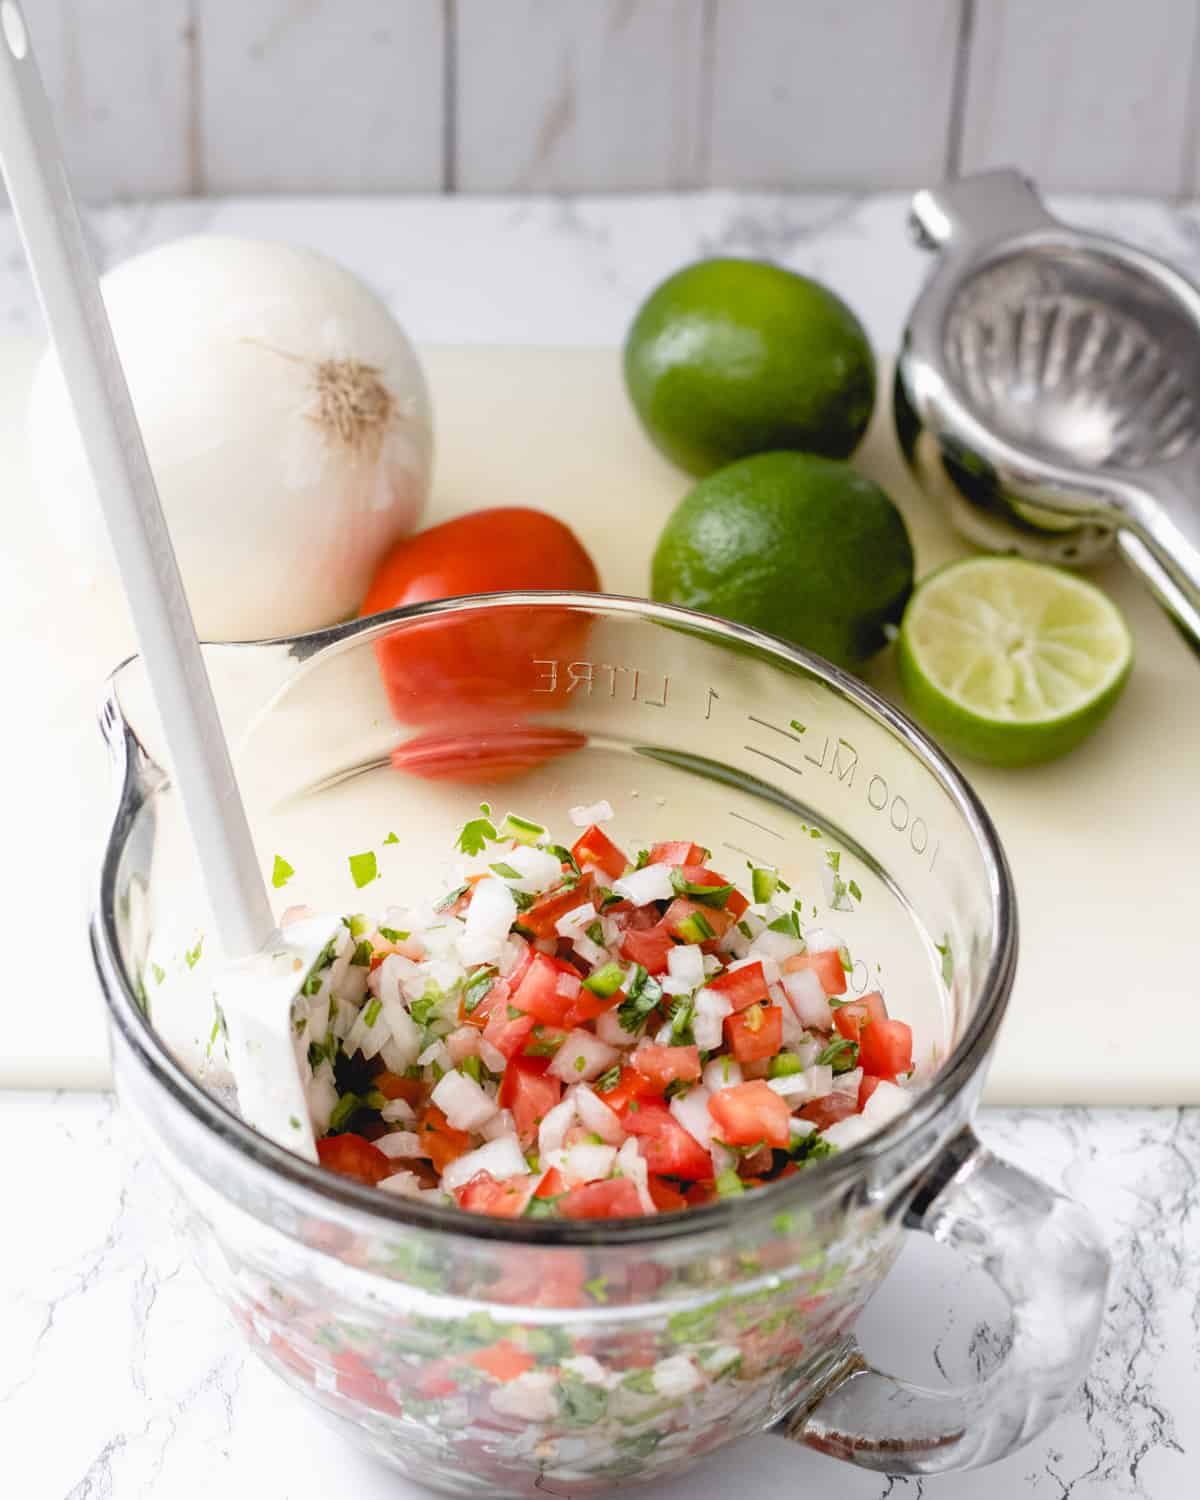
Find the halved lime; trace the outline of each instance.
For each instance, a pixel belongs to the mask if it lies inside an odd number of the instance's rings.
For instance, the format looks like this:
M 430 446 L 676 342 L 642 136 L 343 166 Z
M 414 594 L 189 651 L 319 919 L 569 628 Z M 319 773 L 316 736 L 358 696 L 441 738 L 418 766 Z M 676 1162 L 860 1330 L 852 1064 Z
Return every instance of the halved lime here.
M 1066 754 L 1096 729 L 1118 699 L 1133 662 L 1132 639 L 1121 613 L 1102 591 L 1071 572 L 1010 556 L 982 556 L 949 564 L 926 579 L 911 597 L 901 623 L 897 663 L 903 691 L 916 717 L 954 753 L 1001 766 L 1023 766 Z

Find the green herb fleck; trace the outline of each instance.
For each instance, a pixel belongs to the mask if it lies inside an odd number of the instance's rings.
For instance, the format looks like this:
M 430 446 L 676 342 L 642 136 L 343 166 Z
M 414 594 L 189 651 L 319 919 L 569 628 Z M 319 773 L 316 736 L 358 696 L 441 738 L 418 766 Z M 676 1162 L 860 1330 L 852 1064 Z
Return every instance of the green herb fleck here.
M 734 888 L 732 884 L 705 885 L 687 880 L 679 866 L 670 869 L 670 880 L 673 888 L 678 895 L 689 897 L 693 902 L 717 909 L 724 909 Z
M 186 951 L 184 956 L 186 964 L 189 969 L 194 969 L 200 959 L 204 940 L 202 935 L 197 941 L 194 947 Z
M 410 933 L 381 925 L 378 929 L 379 934 L 387 941 L 394 944 L 398 944 L 408 939 Z
M 817 1059 L 817 1066 L 831 1065 L 835 1075 L 852 1071 L 858 1064 L 859 1043 L 843 1037 L 837 1037 L 826 1046 Z
M 461 1066 L 462 1072 L 471 1078 L 478 1084 L 482 1084 L 483 1079 L 481 1059 L 476 1055 L 471 1055 L 463 1059 Z
M 294 1115 L 289 1115 L 289 1124 L 292 1129 L 297 1130 L 301 1130 L 301 1123 L 298 1117 Z
M 381 1000 L 377 998 L 373 998 L 368 1005 L 363 1017 L 365 1027 L 372 1028 L 375 1024 L 382 1009 L 382 1004 Z
M 861 902 L 862 898 L 862 892 L 856 880 L 852 879 L 848 882 L 848 890 L 851 897 L 855 900 Z
M 569 1372 L 564 1372 L 558 1379 L 559 1418 L 567 1428 L 588 1429 L 604 1419 L 607 1413 L 609 1396 L 604 1385 L 587 1382 Z
M 567 865 L 570 871 L 577 879 L 581 877 L 581 869 L 572 852 L 564 846 L 555 844 L 548 844 L 544 846 L 547 852 L 557 857 L 561 864 Z
M 384 846 L 398 844 L 400 841 L 398 835 L 394 832 L 390 831 L 384 839 L 383 842 Z
M 586 930 L 586 936 L 594 943 L 598 945 L 602 944 L 604 940 L 603 928 L 601 922 L 597 919 L 590 924 Z
M 462 1001 L 465 1014 L 472 1014 L 479 1004 L 491 990 L 499 971 L 494 966 L 486 965 L 474 971 L 468 978 L 463 989 Z
M 584 1289 L 593 1300 L 600 1303 L 608 1303 L 608 1278 L 604 1275 L 599 1275 L 584 1283 Z
M 817 1132 L 813 1131 L 806 1135 L 792 1141 L 789 1151 L 792 1160 L 802 1165 L 810 1161 L 833 1155 L 835 1148 Z
M 491 809 L 488 803 L 480 803 L 481 817 L 467 822 L 461 830 L 455 845 L 463 853 L 469 856 L 480 855 L 488 841 L 496 841 L 499 836 L 491 818 Z
M 469 886 L 464 883 L 446 894 L 434 907 L 435 912 L 446 911 L 455 905 L 460 898 L 468 891 Z
M 774 1216 L 772 1220 L 772 1228 L 775 1233 L 782 1235 L 788 1234 L 793 1231 L 794 1223 L 793 1216 L 788 1213 L 781 1213 Z
M 340 1097 L 331 1114 L 327 1134 L 334 1134 L 339 1133 L 344 1130 L 353 1116 L 363 1106 L 364 1101 L 357 1093 L 347 1092 Z
M 351 961 L 351 966 L 364 967 L 369 967 L 373 956 L 373 949 L 369 940 L 365 939 L 357 943 Z
M 943 943 L 935 945 L 937 950 L 941 957 L 941 974 L 944 982 L 948 988 L 952 983 L 954 971 L 954 962 L 950 942 L 949 934 L 945 934 Z
M 155 983 L 161 985 L 165 978 L 165 971 L 159 964 L 152 962 L 150 966 L 152 975 Z
M 281 856 L 277 854 L 274 857 L 272 873 L 272 885 L 276 890 L 285 886 L 295 873 L 294 868 Z
M 593 1082 L 592 1087 L 594 1091 L 600 1094 L 611 1092 L 618 1084 L 621 1072 L 621 1064 L 616 1064 L 603 1073 Z
M 753 939 L 753 933 L 748 923 L 744 920 L 740 920 L 737 924 L 737 929 L 743 937 L 749 940 Z
M 531 820 L 510 811 L 506 814 L 501 827 L 501 837 L 510 837 L 524 844 L 534 844 L 547 832 L 543 826 Z
M 784 934 L 802 940 L 802 935 L 798 913 L 794 909 L 771 921 L 768 925 L 768 930 Z
M 744 1193 L 745 1187 L 736 1171 L 728 1167 L 717 1176 L 715 1185 L 719 1196 L 724 1197 L 738 1196 Z
M 661 985 L 640 965 L 635 964 L 626 983 L 626 998 L 618 1009 L 618 1021 L 624 1030 L 631 1033 L 635 1032 L 643 1026 L 649 1016 L 661 1003 L 663 996 Z
M 489 865 L 489 868 L 495 873 L 505 879 L 522 879 L 520 872 L 507 862 L 500 862 Z
M 673 1045 L 694 1045 L 695 1041 L 693 1030 L 695 1011 L 694 997 L 685 995 L 676 997 L 671 1009 L 671 1036 Z
M 360 889 L 374 881 L 378 875 L 378 866 L 376 853 L 372 850 L 349 856 L 348 861 L 351 877 L 356 887 Z
M 652 1366 L 628 1372 L 622 1377 L 621 1384 L 623 1388 L 644 1395 L 656 1395 L 657 1391 L 654 1382 L 654 1371 Z

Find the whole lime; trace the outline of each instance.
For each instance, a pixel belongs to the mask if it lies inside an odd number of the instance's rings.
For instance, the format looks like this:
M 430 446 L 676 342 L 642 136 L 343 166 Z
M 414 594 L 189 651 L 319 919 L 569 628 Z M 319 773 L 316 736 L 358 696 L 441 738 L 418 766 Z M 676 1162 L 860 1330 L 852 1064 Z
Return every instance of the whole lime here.
M 870 419 L 875 397 L 875 367 L 869 343 L 860 322 L 840 298 L 816 281 L 763 261 L 725 258 L 702 261 L 686 267 L 661 283 L 641 306 L 630 329 L 624 349 L 624 372 L 629 395 L 651 440 L 671 461 L 700 476 L 754 453 L 789 449 L 842 459 L 854 451 Z
M 775 452 L 743 460 L 699 481 L 667 520 L 652 559 L 651 597 L 734 620 L 784 638 L 848 667 L 859 666 L 886 643 L 885 626 L 899 621 L 913 584 L 913 552 L 904 520 L 884 490 L 846 463 L 798 453 Z

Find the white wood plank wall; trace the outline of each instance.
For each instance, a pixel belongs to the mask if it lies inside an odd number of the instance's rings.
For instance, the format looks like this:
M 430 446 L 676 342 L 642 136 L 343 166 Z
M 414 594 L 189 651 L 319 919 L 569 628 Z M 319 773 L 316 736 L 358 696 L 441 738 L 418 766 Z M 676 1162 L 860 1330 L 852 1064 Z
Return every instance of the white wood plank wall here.
M 28 19 L 76 182 L 88 199 L 237 192 L 482 192 L 663 190 L 708 186 L 860 189 L 921 184 L 955 170 L 1013 161 L 1050 187 L 1187 195 L 1200 190 L 1200 0 L 726 0 L 25 0 Z

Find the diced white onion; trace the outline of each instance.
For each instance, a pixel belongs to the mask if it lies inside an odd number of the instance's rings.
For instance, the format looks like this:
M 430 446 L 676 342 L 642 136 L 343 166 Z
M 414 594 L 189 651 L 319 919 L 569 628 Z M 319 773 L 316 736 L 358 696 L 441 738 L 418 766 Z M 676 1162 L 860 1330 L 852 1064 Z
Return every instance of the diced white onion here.
M 816 1127 L 814 1122 L 792 1115 L 789 1122 L 790 1133 L 793 1139 L 801 1139 L 813 1133 Z
M 572 944 L 575 952 L 588 963 L 594 967 L 603 966 L 609 959 L 609 954 L 605 948 L 597 944 L 584 934 L 573 937 Z
M 410 1197 L 419 1197 L 423 1196 L 420 1181 L 416 1175 L 410 1171 L 405 1170 L 394 1174 L 380 1181 L 377 1186 L 384 1190 L 399 1196 Z
M 612 888 L 616 893 L 636 906 L 643 906 L 651 902 L 673 899 L 675 892 L 671 880 L 669 867 L 663 864 L 653 864 L 631 872 L 615 881 Z
M 707 987 L 698 990 L 695 1000 L 692 1028 L 697 1047 L 703 1050 L 711 1050 L 721 1045 L 724 1019 L 733 1012 L 732 1004 L 724 994 Z
M 495 1101 L 471 1076 L 456 1070 L 451 1070 L 443 1075 L 432 1091 L 432 1101 L 445 1115 L 452 1128 L 463 1131 L 476 1131 L 498 1111 Z
M 625 1030 L 619 1021 L 619 1007 L 613 1007 L 599 1016 L 594 1024 L 597 1037 L 603 1042 L 614 1047 L 629 1047 L 636 1041 L 636 1034 Z
M 558 935 L 570 939 L 585 933 L 586 929 L 596 918 L 596 910 L 592 902 L 585 902 L 565 913 L 555 922 L 555 929 Z
M 415 1132 L 405 1131 L 395 1131 L 379 1137 L 374 1143 L 381 1152 L 390 1158 L 405 1158 L 428 1157 L 429 1152 L 423 1149 L 419 1137 Z
M 668 972 L 672 978 L 685 981 L 689 989 L 695 989 L 701 986 L 705 980 L 704 954 L 698 945 L 685 944 L 674 947 L 668 952 Z
M 738 1159 L 735 1153 L 719 1141 L 713 1140 L 710 1145 L 710 1154 L 713 1162 L 714 1176 L 719 1177 L 723 1171 L 736 1169 Z
M 306 1089 L 306 1097 L 311 1124 L 315 1135 L 319 1137 L 328 1127 L 330 1119 L 338 1101 L 338 1095 L 331 1065 L 325 1060 L 317 1070 Z
M 687 1356 L 680 1354 L 658 1362 L 654 1369 L 652 1379 L 656 1392 L 665 1398 L 678 1399 L 688 1394 L 704 1383 L 704 1377 Z
M 615 815 L 611 804 L 603 799 L 594 804 L 573 806 L 569 811 L 568 815 L 574 826 L 581 828 L 611 820 Z
M 562 878 L 562 867 L 558 857 L 544 849 L 535 846 L 523 845 L 505 854 L 500 862 L 518 871 L 518 879 L 503 877 L 510 888 L 529 894 L 537 894 L 559 884 Z
M 382 1120 L 387 1123 L 399 1123 L 406 1124 L 415 1123 L 416 1115 L 412 1106 L 405 1099 L 394 1099 L 384 1105 L 380 1112 Z
M 669 1107 L 670 1111 L 684 1129 L 705 1149 L 709 1148 L 714 1122 L 708 1108 L 711 1095 L 705 1087 L 694 1087 L 686 1093 L 671 1099 Z
M 478 1055 L 481 1034 L 477 1027 L 470 1026 L 462 1026 L 449 1034 L 445 1040 L 450 1057 L 455 1066 L 464 1061 L 466 1057 Z
M 430 1066 L 436 1064 L 445 1071 L 451 1067 L 450 1059 L 448 1050 L 441 1039 L 436 1039 L 419 1054 L 417 1061 L 420 1066 Z
M 834 1076 L 832 1092 L 844 1093 L 857 1099 L 864 1070 L 857 1068 Z
M 527 1422 L 540 1423 L 548 1421 L 557 1415 L 559 1408 L 558 1390 L 559 1376 L 549 1371 L 529 1370 L 509 1381 L 494 1387 L 489 1396 L 489 1403 L 494 1410 L 504 1416 L 519 1418 Z
M 565 1153 L 562 1169 L 563 1176 L 569 1182 L 585 1183 L 607 1178 L 612 1169 L 617 1154 L 614 1145 L 578 1144 L 570 1147 Z
M 768 1080 L 768 1087 L 792 1104 L 810 1101 L 829 1092 L 830 1088 L 821 1088 L 826 1072 L 832 1077 L 832 1068 L 814 1068 Z
M 564 971 L 559 973 L 556 983 L 556 993 L 559 997 L 573 1001 L 579 994 L 581 987 L 581 981 L 578 975 L 571 974 Z
M 453 1192 L 480 1172 L 485 1171 L 498 1180 L 528 1173 L 528 1166 L 515 1136 L 505 1136 L 489 1142 L 449 1163 L 442 1172 L 441 1185 L 446 1192 Z
M 462 936 L 458 940 L 458 952 L 466 964 L 494 961 L 503 949 L 517 914 L 515 899 L 507 884 L 493 875 L 477 882 L 474 888 Z
M 548 1154 L 563 1149 L 566 1136 L 576 1119 L 576 1105 L 573 1097 L 568 1096 L 548 1111 L 541 1121 L 538 1130 L 538 1146 L 539 1154 L 544 1161 Z
M 879 1129 L 890 1120 L 907 1111 L 911 1107 L 912 1097 L 909 1091 L 885 1080 L 878 1083 L 864 1107 L 863 1118 L 869 1122 L 872 1130 Z
M 624 1134 L 619 1118 L 600 1096 L 585 1085 L 579 1084 L 571 1090 L 576 1110 L 581 1123 L 589 1130 L 600 1136 L 605 1143 L 615 1145 L 620 1143 Z
M 481 1036 L 479 1047 L 479 1055 L 482 1062 L 492 1073 L 503 1074 L 507 1066 L 508 1061 L 504 1054 L 484 1037 Z
M 616 1165 L 621 1174 L 633 1182 L 638 1192 L 640 1206 L 644 1214 L 649 1215 L 657 1212 L 657 1208 L 649 1192 L 648 1185 L 648 1170 L 647 1165 L 638 1148 L 637 1139 L 631 1135 L 621 1147 L 617 1154 Z
M 861 1115 L 854 1114 L 826 1126 L 822 1133 L 825 1140 L 840 1150 L 844 1150 L 859 1143 L 873 1133 L 877 1126 Z
M 580 1080 L 587 1082 L 597 1077 L 614 1063 L 619 1055 L 616 1049 L 606 1044 L 590 1031 L 575 1029 L 570 1032 L 559 1047 L 549 1067 L 548 1072 L 568 1083 Z
M 481 1133 L 486 1140 L 493 1140 L 506 1135 L 516 1135 L 516 1129 L 515 1120 L 510 1110 L 506 1109 L 499 1111 L 481 1127 Z
M 805 951 L 805 942 L 788 934 L 765 929 L 751 943 L 748 950 L 748 956 L 756 958 L 769 957 L 779 962 Z
M 706 977 L 717 974 L 723 968 L 723 961 L 714 954 L 707 953 L 703 955 L 703 964 Z
M 715 1093 L 725 1088 L 736 1086 L 744 1081 L 743 1069 L 735 1058 L 727 1055 L 712 1059 L 705 1065 L 702 1074 L 703 1085 L 711 1093 Z
M 782 975 L 781 984 L 793 1011 L 803 1026 L 827 1032 L 833 1027 L 833 1014 L 816 973 L 810 969 L 802 969 Z
M 814 954 L 830 951 L 837 952 L 846 946 L 844 939 L 837 933 L 830 929 L 814 926 L 804 928 L 804 936 L 808 951 Z

